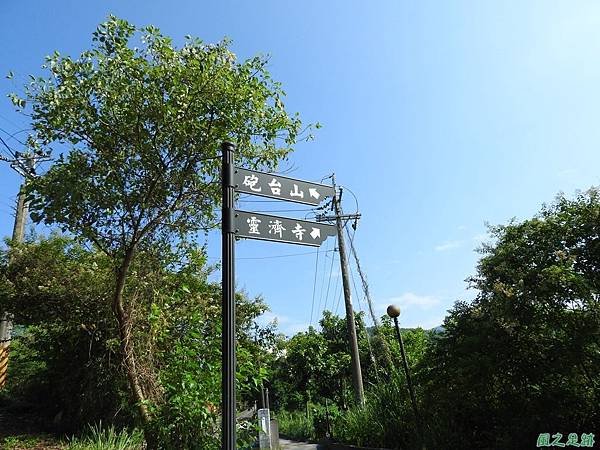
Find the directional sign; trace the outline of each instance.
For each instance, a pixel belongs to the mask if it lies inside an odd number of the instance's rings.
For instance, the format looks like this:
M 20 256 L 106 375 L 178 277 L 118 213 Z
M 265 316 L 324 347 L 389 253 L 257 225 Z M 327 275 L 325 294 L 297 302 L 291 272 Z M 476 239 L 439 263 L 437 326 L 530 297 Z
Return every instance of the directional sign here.
M 335 226 L 331 225 L 269 215 L 235 210 L 235 234 L 239 237 L 288 243 L 312 246 L 319 246 L 330 236 L 335 236 L 337 231 Z
M 235 191 L 244 193 L 311 205 L 318 205 L 327 197 L 333 197 L 335 192 L 332 186 L 309 182 L 266 173 L 239 168 L 235 168 L 234 173 Z

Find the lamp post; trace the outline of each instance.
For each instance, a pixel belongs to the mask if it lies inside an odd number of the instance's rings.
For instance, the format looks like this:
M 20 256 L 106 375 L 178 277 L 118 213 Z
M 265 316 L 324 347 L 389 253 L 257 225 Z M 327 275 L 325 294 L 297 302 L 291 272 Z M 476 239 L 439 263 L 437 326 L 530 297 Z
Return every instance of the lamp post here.
M 403 365 L 407 381 L 408 388 L 414 413 L 417 427 L 422 446 L 424 447 L 423 432 L 421 420 L 418 410 L 413 386 L 402 338 L 400 331 L 398 320 L 400 313 L 400 308 L 396 305 L 389 305 L 387 308 L 387 313 L 390 318 L 393 318 L 395 326 L 397 338 L 399 343 Z

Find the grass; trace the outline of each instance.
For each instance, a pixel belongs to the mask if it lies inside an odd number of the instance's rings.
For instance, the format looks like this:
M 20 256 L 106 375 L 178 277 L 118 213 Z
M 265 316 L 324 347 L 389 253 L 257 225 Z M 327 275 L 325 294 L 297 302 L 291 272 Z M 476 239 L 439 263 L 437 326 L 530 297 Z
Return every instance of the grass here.
M 314 425 L 312 419 L 309 419 L 304 411 L 295 411 L 291 412 L 285 411 L 277 412 L 277 417 L 280 433 L 292 439 L 299 440 L 307 440 L 314 439 L 315 435 Z
M 72 437 L 66 442 L 57 440 L 49 436 L 45 435 L 33 436 L 34 435 L 11 436 L 0 439 L 0 449 L 5 450 L 140 450 L 143 448 L 144 440 L 142 433 L 138 430 L 117 430 L 112 426 L 104 429 L 100 423 L 99 425 L 90 426 L 83 436 L 79 437 Z
M 112 426 L 103 429 L 101 423 L 90 427 L 83 437 L 72 437 L 69 441 L 67 450 L 139 450 L 143 448 L 144 439 L 141 431 L 137 430 L 129 431 L 125 429 L 118 431 Z
M 64 445 L 49 436 L 43 435 L 38 436 L 26 435 L 20 436 L 10 436 L 0 439 L 0 448 L 3 450 L 23 450 L 38 449 L 59 450 L 64 449 Z

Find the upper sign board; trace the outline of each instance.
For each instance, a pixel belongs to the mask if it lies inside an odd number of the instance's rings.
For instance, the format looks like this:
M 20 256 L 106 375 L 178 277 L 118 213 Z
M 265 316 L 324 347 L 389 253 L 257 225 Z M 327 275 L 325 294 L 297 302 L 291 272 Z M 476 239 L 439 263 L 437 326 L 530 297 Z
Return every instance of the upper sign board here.
M 266 173 L 239 168 L 235 168 L 234 173 L 235 190 L 239 192 L 283 200 L 317 206 L 327 197 L 333 197 L 335 193 L 334 188 L 331 186 L 294 179 L 273 174 Z
M 337 231 L 335 226 L 326 224 L 250 212 L 235 210 L 235 234 L 239 237 L 312 246 L 319 246 L 326 240 L 328 236 L 335 236 Z

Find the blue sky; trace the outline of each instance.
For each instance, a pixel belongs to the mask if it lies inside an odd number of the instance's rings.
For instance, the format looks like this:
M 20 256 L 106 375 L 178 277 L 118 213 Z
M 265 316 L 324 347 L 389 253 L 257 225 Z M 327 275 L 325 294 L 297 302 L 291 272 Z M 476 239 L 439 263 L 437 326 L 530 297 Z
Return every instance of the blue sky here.
M 338 182 L 355 193 L 362 216 L 354 240 L 379 313 L 392 301 L 403 308 L 402 325 L 429 328 L 439 324 L 455 300 L 472 298 L 463 279 L 474 273 L 478 255 L 473 251 L 485 237 L 485 223 L 504 223 L 511 218 L 528 218 L 560 191 L 571 193 L 600 183 L 598 144 L 600 140 L 600 3 L 591 1 L 451 1 L 251 1 L 87 2 L 58 0 L 51 2 L 4 2 L 2 9 L 3 26 L 0 31 L 0 75 L 12 70 L 18 83 L 29 74 L 40 74 L 44 56 L 56 50 L 74 56 L 90 46 L 93 28 L 111 12 L 138 25 L 154 24 L 179 43 L 187 33 L 212 43 L 228 35 L 233 41 L 233 50 L 241 59 L 265 52 L 271 55 L 270 72 L 285 86 L 289 111 L 298 111 L 306 122 L 323 123 L 313 142 L 299 144 L 291 160 L 294 177 L 316 181 L 334 172 Z M 252 295 L 263 295 L 284 332 L 291 333 L 304 328 L 320 314 L 319 309 L 337 303 L 340 281 L 334 243 L 331 239 L 321 248 L 318 266 L 313 248 L 244 240 L 237 245 L 237 283 Z M 9 235 L 12 228 L 11 210 L 20 180 L 6 164 L 0 165 L 0 235 Z M 10 80 L 0 81 L 0 128 L 11 133 L 27 127 L 26 119 L 14 113 L 5 95 L 16 88 Z M 298 205 L 257 202 L 240 204 L 241 209 L 262 210 L 303 209 Z M 218 232 L 209 236 L 209 257 L 219 258 Z M 356 210 L 354 198 L 346 192 L 342 202 L 347 213 Z M 362 308 L 355 294 L 355 308 Z

